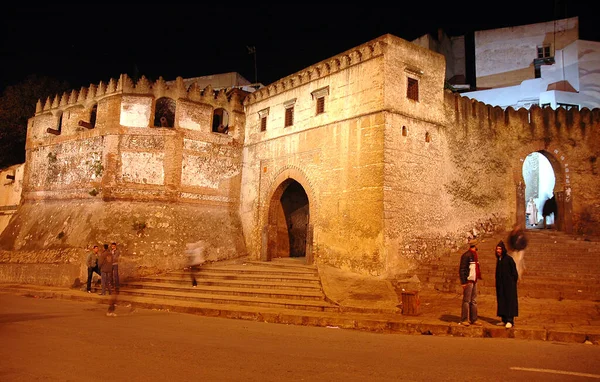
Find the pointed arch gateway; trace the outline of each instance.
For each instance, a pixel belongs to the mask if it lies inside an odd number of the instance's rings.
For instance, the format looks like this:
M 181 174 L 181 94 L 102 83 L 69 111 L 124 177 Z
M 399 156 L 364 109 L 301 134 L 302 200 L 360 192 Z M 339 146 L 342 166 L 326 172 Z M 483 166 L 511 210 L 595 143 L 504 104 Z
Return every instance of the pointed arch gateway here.
M 548 221 L 547 227 L 551 227 L 556 230 L 569 233 L 573 232 L 571 188 L 567 158 L 558 150 L 550 151 L 542 149 L 537 151 L 531 151 L 521 160 L 520 173 L 516 176 L 517 200 L 517 222 L 520 226 L 530 228 L 543 228 L 543 219 L 542 212 L 545 202 L 554 195 L 556 202 L 556 213 Z M 537 225 L 527 224 L 528 212 L 527 203 L 533 198 L 538 210 Z
M 311 210 L 314 210 L 312 192 L 303 185 L 307 183 L 301 173 L 292 170 L 288 170 L 279 175 L 273 183 L 272 192 L 267 200 L 265 223 L 262 235 L 261 261 L 270 261 L 275 258 L 295 258 L 308 264 L 312 264 L 314 260 L 312 251 L 313 245 L 313 225 L 311 221 Z

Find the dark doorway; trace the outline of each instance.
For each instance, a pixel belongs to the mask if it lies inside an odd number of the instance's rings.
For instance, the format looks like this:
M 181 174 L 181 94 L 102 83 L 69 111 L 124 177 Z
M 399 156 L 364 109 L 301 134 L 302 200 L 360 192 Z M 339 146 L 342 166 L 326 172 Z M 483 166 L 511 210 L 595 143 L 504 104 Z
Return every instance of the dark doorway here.
M 310 219 L 309 208 L 309 199 L 305 190 L 300 183 L 291 178 L 287 178 L 277 187 L 272 196 L 269 204 L 268 223 L 263 230 L 263 250 L 261 257 L 265 262 L 277 258 L 295 258 L 302 259 L 308 264 L 312 263 L 312 229 L 309 223 Z
M 294 181 L 287 186 L 280 199 L 284 214 L 287 230 L 287 234 L 289 245 L 289 257 L 306 257 L 306 245 L 309 207 L 308 198 L 302 186 L 298 182 Z

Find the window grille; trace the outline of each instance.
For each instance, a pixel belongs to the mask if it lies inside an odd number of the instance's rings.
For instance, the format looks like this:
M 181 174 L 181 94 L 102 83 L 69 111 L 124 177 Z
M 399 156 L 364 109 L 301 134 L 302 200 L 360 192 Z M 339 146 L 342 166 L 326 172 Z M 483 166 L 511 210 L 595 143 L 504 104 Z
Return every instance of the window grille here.
M 293 125 L 293 119 L 294 107 L 292 106 L 285 109 L 285 127 L 288 127 Z
M 409 77 L 408 79 L 407 94 L 407 98 L 413 100 L 418 101 L 419 95 L 418 80 Z

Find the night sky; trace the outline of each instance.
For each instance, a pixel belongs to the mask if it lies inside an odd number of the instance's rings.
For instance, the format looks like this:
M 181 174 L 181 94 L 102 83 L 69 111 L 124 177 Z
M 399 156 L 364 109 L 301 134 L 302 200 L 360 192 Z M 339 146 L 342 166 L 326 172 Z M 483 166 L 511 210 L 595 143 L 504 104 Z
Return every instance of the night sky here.
M 254 56 L 248 53 L 248 46 L 256 46 L 257 80 L 266 85 L 313 64 L 387 33 L 393 34 L 409 41 L 440 28 L 450 35 L 461 35 L 480 30 L 550 21 L 556 18 L 579 17 L 581 39 L 600 41 L 600 28 L 594 25 L 593 12 L 581 7 L 584 1 L 570 0 L 492 2 L 456 1 L 440 6 L 432 2 L 398 2 L 393 6 L 356 6 L 338 4 L 254 5 L 245 7 L 130 4 L 60 5 L 4 8 L 0 13 L 0 91 L 6 86 L 19 82 L 31 73 L 69 81 L 73 89 L 118 77 L 122 73 L 144 75 L 154 81 L 160 76 L 168 80 L 237 71 L 250 81 L 255 81 Z

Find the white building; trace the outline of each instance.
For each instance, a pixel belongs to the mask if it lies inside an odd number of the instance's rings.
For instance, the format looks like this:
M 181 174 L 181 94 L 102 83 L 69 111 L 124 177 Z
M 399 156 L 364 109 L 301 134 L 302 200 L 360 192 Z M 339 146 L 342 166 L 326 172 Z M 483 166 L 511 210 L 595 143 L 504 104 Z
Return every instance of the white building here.
M 591 109 L 600 107 L 600 42 L 579 40 L 579 24 L 578 17 L 549 22 L 475 32 L 476 91 L 463 92 L 462 95 L 494 106 L 520 108 L 528 108 L 533 105 L 556 108 L 586 108 Z

